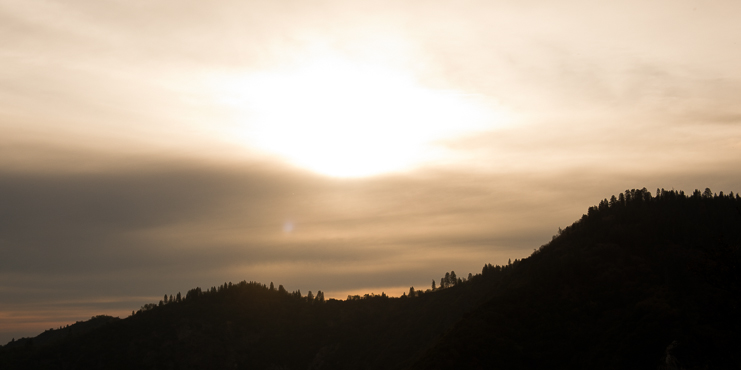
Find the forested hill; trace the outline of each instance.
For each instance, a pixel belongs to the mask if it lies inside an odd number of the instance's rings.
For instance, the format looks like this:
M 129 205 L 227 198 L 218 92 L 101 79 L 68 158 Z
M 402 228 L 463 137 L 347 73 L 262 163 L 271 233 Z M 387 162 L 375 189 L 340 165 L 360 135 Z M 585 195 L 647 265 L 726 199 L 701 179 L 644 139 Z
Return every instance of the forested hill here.
M 587 214 L 529 257 L 517 263 L 510 276 L 486 303 L 475 309 L 446 334 L 413 369 L 494 368 L 635 369 L 741 369 L 741 358 L 737 354 L 741 344 L 741 271 L 741 199 L 736 195 L 713 194 L 709 189 L 686 196 L 683 192 L 659 190 L 654 198 L 646 189 L 628 191 L 590 208 Z
M 459 277 L 447 272 L 435 289 L 413 290 L 399 298 L 370 294 L 341 301 L 324 299 L 321 293 L 307 295 L 253 282 L 231 283 L 205 290 L 193 289 L 184 296 L 165 296 L 159 304 L 147 305 L 131 316 L 74 336 L 55 335 L 56 341 L 42 345 L 29 340 L 0 348 L 0 369 L 401 369 L 530 369 L 534 368 L 667 369 L 717 369 L 741 368 L 741 358 L 735 355 L 740 344 L 741 281 L 739 271 L 741 243 L 741 200 L 738 195 L 696 191 L 689 196 L 681 192 L 658 190 L 655 197 L 645 189 L 631 190 L 601 202 L 527 258 L 500 266 L 485 265 L 481 274 Z

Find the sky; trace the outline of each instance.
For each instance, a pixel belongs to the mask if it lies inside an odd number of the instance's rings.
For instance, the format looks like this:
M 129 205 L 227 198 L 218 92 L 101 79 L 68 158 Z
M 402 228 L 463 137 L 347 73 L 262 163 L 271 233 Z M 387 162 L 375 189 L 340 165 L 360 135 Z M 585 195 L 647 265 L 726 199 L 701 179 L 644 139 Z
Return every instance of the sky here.
M 410 288 L 425 289 L 451 269 L 461 276 L 480 272 L 485 263 L 499 264 L 527 256 L 601 200 L 632 188 L 741 192 L 741 2 L 675 0 L 604 2 L 567 0 L 547 1 L 56 1 L 0 0 L 0 344 L 102 314 L 123 317 L 165 295 L 245 280 L 284 285 L 290 291 L 324 291 L 326 298 L 369 293 L 399 296 Z

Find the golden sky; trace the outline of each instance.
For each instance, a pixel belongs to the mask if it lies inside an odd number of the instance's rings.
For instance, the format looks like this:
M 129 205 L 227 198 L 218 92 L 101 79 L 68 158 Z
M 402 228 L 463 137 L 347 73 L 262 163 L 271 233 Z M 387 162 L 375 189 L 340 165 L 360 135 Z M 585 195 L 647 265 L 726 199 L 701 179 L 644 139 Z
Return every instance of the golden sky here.
M 526 256 L 602 199 L 630 188 L 740 191 L 741 172 L 741 3 L 734 1 L 625 1 L 607 4 L 590 1 L 91 1 L 0 1 L 0 293 L 0 343 L 99 314 L 123 315 L 168 293 L 244 280 L 285 285 L 288 290 L 325 291 L 328 298 L 371 292 L 399 295 L 411 285 L 424 289 L 451 269 L 464 276 L 484 266 Z

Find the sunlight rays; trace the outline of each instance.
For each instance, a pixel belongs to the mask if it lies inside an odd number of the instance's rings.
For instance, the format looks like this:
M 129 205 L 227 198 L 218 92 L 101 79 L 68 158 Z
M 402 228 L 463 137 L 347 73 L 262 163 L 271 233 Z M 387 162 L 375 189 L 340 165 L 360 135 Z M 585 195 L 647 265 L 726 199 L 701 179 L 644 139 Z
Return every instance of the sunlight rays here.
M 294 69 L 264 72 L 237 76 L 222 76 L 215 84 L 220 103 L 232 106 L 239 112 L 237 122 L 228 133 L 231 139 L 280 156 L 292 164 L 326 175 L 341 177 L 358 177 L 408 169 L 423 163 L 443 158 L 447 155 L 442 147 L 434 147 L 434 141 L 474 132 L 490 130 L 503 123 L 502 114 L 495 111 L 492 104 L 483 98 L 454 91 L 428 89 L 417 83 L 411 75 L 377 65 L 362 64 L 339 58 L 322 58 L 305 63 Z

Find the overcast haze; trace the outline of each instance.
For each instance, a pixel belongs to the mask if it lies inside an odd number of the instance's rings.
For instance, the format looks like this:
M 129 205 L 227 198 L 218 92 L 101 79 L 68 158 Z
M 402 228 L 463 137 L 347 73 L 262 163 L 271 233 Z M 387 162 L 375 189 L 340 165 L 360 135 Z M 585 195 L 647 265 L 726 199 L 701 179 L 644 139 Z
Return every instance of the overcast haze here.
M 485 263 L 502 264 L 529 254 L 604 198 L 632 188 L 701 189 L 738 193 L 741 182 L 741 7 L 737 1 L 629 1 L 606 5 L 585 1 L 408 1 L 218 1 L 0 1 L 0 294 L 0 343 L 103 313 L 122 317 L 168 294 L 243 280 L 282 284 L 289 290 L 324 291 L 328 298 L 375 292 L 397 296 L 412 286 L 423 290 L 451 269 L 461 276 L 479 272 Z

